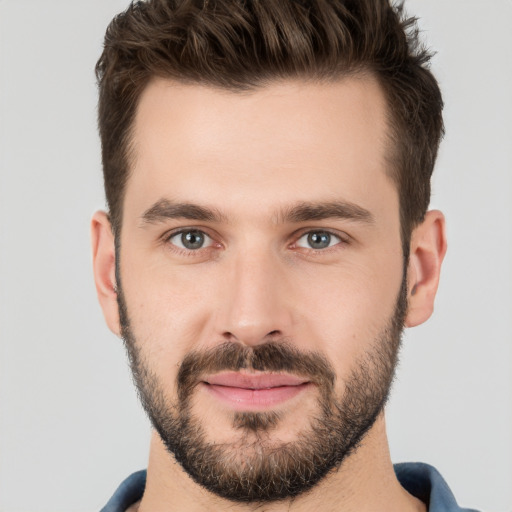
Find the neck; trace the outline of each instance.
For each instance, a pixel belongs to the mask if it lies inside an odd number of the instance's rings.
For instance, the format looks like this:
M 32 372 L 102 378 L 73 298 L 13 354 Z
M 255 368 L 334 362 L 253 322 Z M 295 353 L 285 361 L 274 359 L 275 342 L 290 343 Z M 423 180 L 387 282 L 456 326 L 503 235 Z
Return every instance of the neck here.
M 262 511 L 269 512 L 279 512 L 283 511 L 300 512 L 315 510 L 326 512 L 368 512 L 378 510 L 382 512 L 426 512 L 425 504 L 409 494 L 401 486 L 396 478 L 390 457 L 385 426 L 384 414 L 381 414 L 358 448 L 343 463 L 339 470 L 334 470 L 310 491 L 293 499 L 263 504 L 242 504 L 234 503 L 218 497 L 207 491 L 193 481 L 167 451 L 158 435 L 153 431 L 148 468 L 146 489 L 143 498 L 138 507 L 138 512 L 172 512 L 186 510 L 190 512 L 204 512 L 212 510 L 238 512 Z

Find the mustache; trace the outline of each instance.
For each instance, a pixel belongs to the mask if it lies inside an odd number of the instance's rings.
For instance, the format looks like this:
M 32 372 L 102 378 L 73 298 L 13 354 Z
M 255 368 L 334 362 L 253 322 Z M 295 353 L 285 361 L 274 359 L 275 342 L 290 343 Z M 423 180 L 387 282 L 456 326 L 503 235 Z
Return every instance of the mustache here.
M 335 378 L 335 373 L 333 367 L 323 355 L 317 352 L 304 352 L 300 351 L 286 341 L 274 341 L 251 347 L 232 342 L 227 342 L 203 351 L 193 351 L 186 355 L 181 364 L 177 377 L 178 396 L 181 401 L 185 400 L 204 375 L 218 373 L 224 371 L 239 371 L 243 369 L 266 372 L 287 372 L 306 378 L 316 383 L 325 389 L 333 389 Z

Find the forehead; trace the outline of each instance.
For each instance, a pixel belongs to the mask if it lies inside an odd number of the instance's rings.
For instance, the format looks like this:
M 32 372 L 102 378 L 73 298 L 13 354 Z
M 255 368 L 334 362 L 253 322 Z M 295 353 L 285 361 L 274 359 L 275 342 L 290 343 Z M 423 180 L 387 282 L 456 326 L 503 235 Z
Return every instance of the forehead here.
M 358 203 L 370 200 L 372 196 L 394 194 L 394 187 L 386 172 L 387 123 L 385 98 L 375 79 L 366 76 L 346 78 L 332 83 L 316 83 L 299 81 L 277 82 L 249 92 L 232 92 L 199 85 L 185 85 L 162 79 L 152 81 L 140 97 L 133 133 L 133 165 L 126 191 L 126 209 L 132 206 L 139 211 L 145 210 L 150 203 L 165 197 L 216 206 L 222 197 L 226 209 L 237 206 L 271 208 L 278 204 L 286 206 L 287 201 L 335 200 L 342 199 Z

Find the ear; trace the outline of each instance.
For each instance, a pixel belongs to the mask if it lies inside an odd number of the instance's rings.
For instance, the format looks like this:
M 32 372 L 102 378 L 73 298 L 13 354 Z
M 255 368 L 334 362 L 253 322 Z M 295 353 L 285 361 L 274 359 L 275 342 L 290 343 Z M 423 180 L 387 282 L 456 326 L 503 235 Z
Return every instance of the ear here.
M 444 216 L 440 211 L 434 210 L 427 213 L 423 222 L 414 229 L 411 238 L 410 256 L 408 268 L 408 308 L 405 323 L 405 327 L 413 327 L 426 321 L 433 313 L 434 301 L 438 286 L 441 267 L 447 248 Z
M 91 222 L 91 236 L 93 263 L 93 270 L 97 294 L 106 322 L 111 331 L 118 336 L 120 336 L 120 329 L 116 287 L 115 266 L 115 243 L 110 221 L 107 214 L 102 211 L 98 211 L 93 216 Z

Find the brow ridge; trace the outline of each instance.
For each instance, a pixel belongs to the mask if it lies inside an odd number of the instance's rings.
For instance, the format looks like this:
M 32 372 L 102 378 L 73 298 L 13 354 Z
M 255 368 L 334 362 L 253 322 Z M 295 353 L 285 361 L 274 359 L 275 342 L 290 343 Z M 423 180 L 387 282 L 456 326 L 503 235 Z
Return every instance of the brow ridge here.
M 218 222 L 225 220 L 225 216 L 215 209 L 205 207 L 191 203 L 178 203 L 165 199 L 160 199 L 144 212 L 141 217 L 144 224 L 152 224 L 164 221 L 167 219 L 185 219 L 199 221 Z
M 360 206 L 350 202 L 344 201 L 330 201 L 328 202 L 302 202 L 282 212 L 279 220 L 283 222 L 289 222 L 296 223 L 321 220 L 335 218 L 351 220 L 370 224 L 375 222 L 374 217 L 370 211 Z
M 279 211 L 274 218 L 276 223 L 298 223 L 328 219 L 346 219 L 370 224 L 374 222 L 374 217 L 371 212 L 360 206 L 350 202 L 344 201 L 310 202 L 305 201 Z M 227 217 L 217 209 L 205 207 L 192 203 L 177 203 L 165 198 L 157 201 L 141 215 L 143 224 L 152 224 L 164 221 L 168 219 L 184 219 L 207 222 L 219 222 L 226 221 Z

